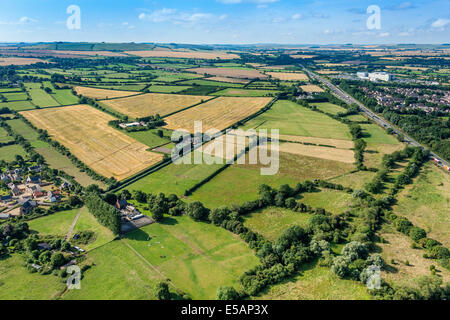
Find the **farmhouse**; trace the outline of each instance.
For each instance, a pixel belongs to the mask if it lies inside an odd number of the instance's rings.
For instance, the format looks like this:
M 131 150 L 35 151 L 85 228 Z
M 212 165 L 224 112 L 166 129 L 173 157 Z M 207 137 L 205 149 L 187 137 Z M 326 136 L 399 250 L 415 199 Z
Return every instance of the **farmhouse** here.
M 20 189 L 14 184 L 10 184 L 9 187 L 10 188 L 13 195 L 14 196 L 18 196 L 24 192 Z
M 43 169 L 42 168 L 41 166 L 31 166 L 33 167 L 28 167 L 28 171 L 31 172 L 39 172 Z
M 7 183 L 11 181 L 11 180 L 8 174 L 4 173 L 3 172 L 0 176 L 0 180 L 3 182 Z
M 39 185 L 27 185 L 26 187 L 26 191 L 31 194 L 34 194 L 38 192 L 41 192 L 42 190 Z
M 71 187 L 71 184 L 69 182 L 65 181 L 61 184 L 60 189 L 63 189 L 61 190 L 67 189 Z
M 128 204 L 127 200 L 121 199 L 116 201 L 116 207 L 120 210 L 121 210 L 125 209 L 128 205 Z

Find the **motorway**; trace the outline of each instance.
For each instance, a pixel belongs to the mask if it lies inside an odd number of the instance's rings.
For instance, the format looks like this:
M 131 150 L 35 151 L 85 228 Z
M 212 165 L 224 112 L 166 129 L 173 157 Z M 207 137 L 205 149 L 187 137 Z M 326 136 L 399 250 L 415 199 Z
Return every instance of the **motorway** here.
M 328 87 L 335 96 L 348 104 L 357 104 L 362 112 L 368 117 L 386 129 L 391 128 L 396 134 L 400 134 L 404 136 L 404 141 L 413 146 L 417 147 L 421 147 L 427 149 L 419 143 L 394 126 L 386 120 L 380 116 L 371 111 L 371 110 L 342 90 L 334 85 L 329 81 L 312 72 L 303 66 L 301 66 L 305 72 L 309 75 L 311 79 L 314 79 L 320 82 L 324 85 Z M 439 160 L 438 165 L 447 171 L 445 167 L 450 168 L 450 163 L 446 161 L 433 152 L 430 152 L 431 158 Z

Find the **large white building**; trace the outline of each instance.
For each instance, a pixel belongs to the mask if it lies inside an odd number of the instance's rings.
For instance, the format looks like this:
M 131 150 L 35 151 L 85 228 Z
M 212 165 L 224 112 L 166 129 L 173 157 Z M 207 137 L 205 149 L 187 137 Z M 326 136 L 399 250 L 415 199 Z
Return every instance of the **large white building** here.
M 375 72 L 371 73 L 363 72 L 358 72 L 357 75 L 358 78 L 366 80 L 374 81 L 378 81 L 380 80 L 385 81 L 389 81 L 393 80 L 393 76 L 391 74 L 384 72 Z

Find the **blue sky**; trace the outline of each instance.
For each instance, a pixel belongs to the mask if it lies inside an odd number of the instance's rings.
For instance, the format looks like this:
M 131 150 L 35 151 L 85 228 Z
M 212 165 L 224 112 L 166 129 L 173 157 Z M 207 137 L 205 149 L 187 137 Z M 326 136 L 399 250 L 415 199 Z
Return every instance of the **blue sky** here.
M 253 43 L 314 44 L 349 43 L 361 44 L 384 43 L 450 43 L 450 0 L 391 1 L 383 0 L 212 0 L 130 0 L 124 1 L 110 0 L 1 0 L 0 21 L 0 42 L 77 41 L 104 42 L 165 42 L 211 44 L 246 44 Z M 67 7 L 72 4 L 79 6 L 81 13 L 81 30 L 70 30 L 66 27 Z M 377 5 L 381 10 L 381 29 L 368 30 L 366 23 L 369 16 L 366 9 L 371 5 Z

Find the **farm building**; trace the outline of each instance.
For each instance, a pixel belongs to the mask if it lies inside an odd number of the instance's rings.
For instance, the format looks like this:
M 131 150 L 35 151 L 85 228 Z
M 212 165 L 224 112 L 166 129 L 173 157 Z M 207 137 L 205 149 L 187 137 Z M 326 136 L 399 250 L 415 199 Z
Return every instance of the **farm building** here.
M 27 178 L 26 182 L 27 184 L 31 183 L 36 184 L 41 184 L 42 181 L 40 177 L 38 176 L 31 176 Z
M 37 208 L 37 203 L 34 201 L 27 201 L 23 203 L 20 208 L 20 212 L 23 216 L 24 215 L 31 213 L 34 209 L 36 206 Z

